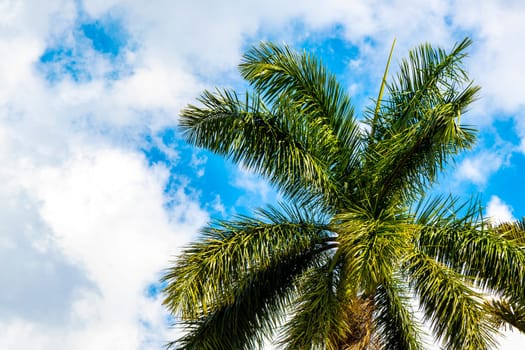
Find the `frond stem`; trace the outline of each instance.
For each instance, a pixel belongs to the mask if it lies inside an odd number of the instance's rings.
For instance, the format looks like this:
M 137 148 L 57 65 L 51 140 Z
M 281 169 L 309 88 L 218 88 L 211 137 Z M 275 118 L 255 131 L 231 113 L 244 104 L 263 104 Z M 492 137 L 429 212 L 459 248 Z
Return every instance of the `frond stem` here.
M 373 136 L 374 134 L 377 121 L 382 98 L 385 86 L 391 60 L 396 42 L 396 39 L 394 38 L 390 51 L 387 62 L 385 68 L 385 69 L 377 99 L 375 108 L 374 117 L 372 123 L 370 135 L 371 137 L 369 140 L 369 144 L 371 144 L 373 140 Z

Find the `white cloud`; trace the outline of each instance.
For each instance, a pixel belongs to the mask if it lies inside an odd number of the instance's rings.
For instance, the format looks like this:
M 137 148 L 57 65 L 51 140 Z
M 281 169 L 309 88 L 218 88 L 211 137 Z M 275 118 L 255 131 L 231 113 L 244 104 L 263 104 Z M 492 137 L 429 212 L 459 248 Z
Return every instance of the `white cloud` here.
M 217 194 L 211 204 L 212 209 L 221 214 L 222 217 L 226 217 L 227 213 L 226 214 L 226 209 L 224 205 L 221 200 L 221 198 L 219 194 Z
M 21 318 L 54 325 L 58 325 L 67 321 L 69 317 L 68 312 L 62 305 L 72 303 L 79 289 L 93 287 L 91 281 L 86 277 L 82 268 L 69 261 L 54 243 L 53 232 L 38 213 L 38 202 L 26 191 L 16 186 L 1 186 L 0 191 L 0 220 L 2 224 L 0 231 L 0 265 L 4 267 L 0 271 L 0 283 L 3 287 L 0 297 L 0 323 L 9 319 Z M 1 180 L 6 180 L 4 176 L 0 176 Z
M 191 156 L 191 160 L 189 165 L 195 170 L 197 178 L 198 177 L 202 177 L 205 173 L 205 163 L 206 165 L 208 159 L 206 155 L 202 154 L 197 151 L 193 151 Z
M 208 218 L 194 198 L 189 197 L 183 187 L 175 188 L 171 194 L 163 193 L 169 172 L 161 167 L 149 168 L 143 156 L 135 152 L 137 139 L 146 131 L 156 131 L 175 122 L 176 108 L 188 99 L 179 96 L 196 93 L 195 79 L 175 64 L 170 67 L 146 60 L 140 61 L 131 55 L 125 58 L 129 63 L 138 65 L 136 71 L 119 81 L 107 81 L 104 76 L 113 64 L 93 50 L 81 47 L 92 80 L 79 83 L 67 76 L 52 84 L 45 81 L 37 64 L 47 45 L 53 45 L 58 37 L 65 37 L 64 45 L 74 45 L 75 8 L 72 2 L 32 3 L 31 2 L 0 2 L 3 13 L 0 28 L 0 52 L 4 58 L 0 64 L 0 158 L 3 166 L 0 170 L 0 217 L 3 223 L 0 237 L 0 281 L 4 287 L 0 300 L 0 349 L 158 349 L 173 336 L 166 323 L 166 313 L 158 298 L 147 296 L 147 285 L 157 282 L 160 272 L 183 243 L 187 241 Z
M 516 115 L 515 122 L 515 130 L 521 140 L 519 145 L 518 146 L 518 151 L 522 153 L 523 154 L 525 154 L 525 113 L 521 112 Z
M 181 190 L 171 195 L 172 205 L 167 212 L 164 207 L 167 202 L 163 190 L 168 175 L 166 169 L 159 167 L 150 170 L 141 156 L 129 152 L 107 149 L 86 149 L 63 165 L 37 169 L 30 167 L 19 169 L 18 189 L 39 204 L 28 207 L 23 203 L 15 203 L 15 211 L 26 206 L 25 216 L 32 215 L 35 222 L 25 228 L 26 235 L 48 234 L 43 237 L 29 237 L 27 243 L 20 244 L 16 232 L 8 231 L 8 239 L 3 242 L 0 255 L 20 259 L 24 264 L 17 266 L 18 277 L 11 276 L 17 282 L 7 288 L 9 301 L 18 306 L 8 315 L 0 318 L 0 348 L 26 349 L 31 338 L 32 349 L 140 349 L 146 349 L 148 340 L 153 348 L 160 348 L 163 342 L 169 338 L 169 331 L 165 322 L 166 315 L 158 299 L 147 296 L 147 285 L 156 283 L 160 271 L 167 266 L 171 256 L 184 243 L 207 221 L 208 215 Z M 57 321 L 50 322 L 56 313 L 63 315 Z M 24 221 L 7 213 L 15 222 L 24 223 Z M 42 309 L 42 316 L 34 313 Z M 23 313 L 24 308 L 34 312 Z M 46 283 L 36 284 L 43 279 Z M 26 262 L 27 256 L 33 259 Z
M 263 2 L 246 1 L 242 2 L 230 0 L 220 2 L 196 1 L 190 3 L 167 1 L 158 1 L 155 7 L 140 1 L 85 1 L 86 12 L 96 17 L 112 11 L 123 15 L 127 26 L 140 37 L 143 57 L 154 57 L 168 65 L 178 62 L 204 77 L 217 77 L 218 72 L 231 71 L 239 61 L 245 42 L 252 43 L 266 37 L 277 37 L 278 41 L 294 42 L 314 32 L 325 31 L 329 36 L 335 24 L 342 25 L 345 38 L 361 46 L 371 39 L 378 45 L 366 54 L 367 69 L 380 72 L 393 37 L 398 37 L 398 52 L 404 53 L 406 48 L 427 40 L 437 44 L 450 44 L 451 34 L 444 19 L 450 10 L 449 6 L 440 1 L 434 1 L 422 3 L 417 1 L 372 2 L 358 1 L 350 2 L 337 0 L 327 1 L 321 5 L 315 1 L 303 1 L 299 7 L 294 3 L 275 0 Z M 301 31 L 296 30 L 292 22 L 307 24 Z
M 455 9 L 452 13 L 455 20 L 462 28 L 474 34 L 475 44 L 469 61 L 473 76 L 478 84 L 482 86 L 482 99 L 478 104 L 477 113 L 485 118 L 475 120 L 476 124 L 495 117 L 490 115 L 496 112 L 514 113 L 524 106 L 525 92 L 522 88 L 522 78 L 525 74 L 525 69 L 521 59 L 525 54 L 525 50 L 522 45 L 516 44 L 522 41 L 522 37 L 525 30 L 525 23 L 522 19 L 525 15 L 525 4 L 521 1 L 490 1 L 478 2 L 469 0 L 455 2 Z
M 240 198 L 238 202 L 241 201 L 249 207 L 253 207 L 254 204 L 263 202 L 264 203 L 268 203 L 269 197 L 272 192 L 272 188 L 266 180 L 255 174 L 249 170 L 242 166 L 239 166 L 233 180 L 232 185 L 242 189 L 248 193 L 251 198 Z
M 490 199 L 487 205 L 486 212 L 487 217 L 491 219 L 492 222 L 496 223 L 506 222 L 515 220 L 512 213 L 512 208 L 501 200 L 498 196 L 493 195 Z
M 345 38 L 360 46 L 362 58 L 368 63 L 364 69 L 380 76 L 392 38 L 398 39 L 395 57 L 404 56 L 407 48 L 425 41 L 448 47 L 456 40 L 462 39 L 463 34 L 475 33 L 475 44 L 471 51 L 471 58 L 468 62 L 476 81 L 483 86 L 483 100 L 477 104 L 492 111 L 499 110 L 516 111 L 525 99 L 520 84 L 519 77 L 524 76 L 517 69 L 524 69 L 519 61 L 521 48 L 516 44 L 525 30 L 525 24 L 521 21 L 525 8 L 520 1 L 487 1 L 482 4 L 467 0 L 450 3 L 439 1 L 422 2 L 413 0 L 397 0 L 386 3 L 378 1 L 353 1 L 329 0 L 320 5 L 317 1 L 303 1 L 300 6 L 275 0 L 263 3 L 228 1 L 218 3 L 207 1 L 193 1 L 191 5 L 182 2 L 158 1 L 155 7 L 140 1 L 93 1 L 85 1 L 85 10 L 95 18 L 109 12 L 113 12 L 123 16 L 130 31 L 140 39 L 141 46 L 140 55 L 145 61 L 155 60 L 157 65 L 171 69 L 180 64 L 189 69 L 216 77 L 217 71 L 228 71 L 238 63 L 244 42 L 259 34 L 293 41 L 315 31 L 329 31 L 336 23 L 342 26 Z M 301 21 L 307 25 L 301 32 L 295 33 L 290 21 Z M 367 46 L 368 40 L 374 40 L 375 46 Z M 475 112 L 484 112 L 479 106 Z M 490 117 L 483 113 L 485 120 Z
M 516 330 L 507 330 L 499 339 L 499 348 L 503 350 L 519 350 L 523 349 L 523 343 L 525 339 L 524 338 L 523 334 Z
M 48 44 L 53 44 L 56 37 L 65 36 L 67 46 L 76 39 L 68 34 L 73 30 L 75 10 L 71 2 L 49 2 L 44 6 L 21 1 L 1 3 L 8 15 L 0 27 L 0 52 L 4 58 L 0 64 L 0 161 L 0 199 L 2 227 L 0 245 L 0 281 L 4 287 L 0 300 L 0 349 L 157 349 L 174 336 L 166 323 L 166 313 L 159 299 L 147 295 L 147 285 L 157 282 L 160 272 L 182 244 L 188 240 L 207 219 L 207 215 L 182 187 L 169 194 L 163 192 L 169 172 L 161 167 L 149 168 L 143 156 L 133 150 L 142 133 L 157 130 L 174 123 L 175 110 L 182 100 L 179 96 L 196 90 L 194 79 L 176 66 L 167 70 L 144 61 L 134 73 L 117 82 L 107 82 L 103 76 L 113 64 L 89 48 L 81 48 L 93 79 L 79 84 L 67 76 L 53 85 L 45 81 L 36 63 Z M 135 64 L 131 55 L 127 61 Z
M 468 180 L 479 186 L 484 186 L 491 175 L 498 171 L 503 166 L 508 162 L 509 153 L 505 155 L 503 151 L 490 151 L 483 151 L 471 157 L 466 158 L 458 165 L 455 177 L 461 181 Z

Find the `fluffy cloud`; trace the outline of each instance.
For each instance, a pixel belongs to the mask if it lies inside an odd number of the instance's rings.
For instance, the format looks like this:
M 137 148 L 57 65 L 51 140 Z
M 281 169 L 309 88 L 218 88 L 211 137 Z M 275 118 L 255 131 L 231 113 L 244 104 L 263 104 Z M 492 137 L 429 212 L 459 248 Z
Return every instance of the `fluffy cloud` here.
M 166 267 L 171 257 L 207 220 L 207 214 L 183 186 L 176 187 L 169 193 L 164 192 L 170 172 L 162 166 L 151 166 L 139 150 L 144 136 L 150 134 L 158 144 L 156 132 L 174 123 L 177 107 L 188 99 L 179 96 L 197 91 L 196 80 L 175 64 L 169 66 L 135 57 L 130 47 L 122 49 L 121 57 L 113 58 L 97 50 L 79 30 L 79 14 L 73 2 L 50 2 L 38 5 L 27 2 L 1 2 L 3 16 L 0 28 L 0 52 L 4 58 L 0 64 L 0 161 L 0 218 L 3 223 L 0 235 L 0 280 L 4 289 L 0 299 L 0 349 L 159 349 L 173 335 L 166 321 L 167 317 L 155 288 L 161 270 Z M 131 65 L 135 66 L 133 73 L 109 79 L 107 74 Z M 46 62 L 42 58 L 47 51 L 53 58 Z
M 360 45 L 360 51 L 368 63 L 366 69 L 379 75 L 383 68 L 385 58 L 394 37 L 398 37 L 398 53 L 404 53 L 406 48 L 426 40 L 438 44 L 450 45 L 452 36 L 445 18 L 450 14 L 450 6 L 440 1 L 420 2 L 411 0 L 389 2 L 371 1 L 352 1 L 330 0 L 320 5 L 315 1 L 303 1 L 300 6 L 292 2 L 273 0 L 264 2 L 248 1 L 240 2 L 230 0 L 219 2 L 201 0 L 188 3 L 165 1 L 157 1 L 155 7 L 140 1 L 128 1 L 118 0 L 106 1 L 94 0 L 85 2 L 84 7 L 87 13 L 96 18 L 108 12 L 118 13 L 122 16 L 127 27 L 140 38 L 141 55 L 146 60 L 153 57 L 165 64 L 181 63 L 208 81 L 232 70 L 238 62 L 245 44 L 269 38 L 293 43 L 304 39 L 316 31 L 331 36 L 335 34 L 333 30 L 337 25 L 346 39 Z
M 248 1 L 243 2 L 225 1 L 218 3 L 207 1 L 196 1 L 191 4 L 159 0 L 154 7 L 139 1 L 114 0 L 110 1 L 91 0 L 83 2 L 86 13 L 95 18 L 111 13 L 121 16 L 124 24 L 139 42 L 139 59 L 145 62 L 153 60 L 164 69 L 171 69 L 179 64 L 196 72 L 217 78 L 217 72 L 230 70 L 238 61 L 246 41 L 278 36 L 278 40 L 297 41 L 316 31 L 334 35 L 328 31 L 339 25 L 345 38 L 360 46 L 360 53 L 367 62 L 367 69 L 380 75 L 389 46 L 395 36 L 399 40 L 396 54 L 403 55 L 408 47 L 427 41 L 448 47 L 451 43 L 465 35 L 475 33 L 475 43 L 469 63 L 476 81 L 484 87 L 481 105 L 488 109 L 483 113 L 485 120 L 490 117 L 487 111 L 502 110 L 515 112 L 525 98 L 519 87 L 519 67 L 520 47 L 515 45 L 525 28 L 522 20 L 525 7 L 520 1 L 487 1 L 480 5 L 470 0 L 464 0 L 451 3 L 440 1 L 421 2 L 412 0 L 397 0 L 386 3 L 378 1 L 349 1 L 333 0 L 327 1 L 321 6 L 316 1 L 304 1 L 300 5 L 274 0 L 263 3 Z M 292 22 L 305 24 L 299 32 Z M 475 111 L 483 112 L 481 107 Z
M 247 196 L 243 196 L 237 201 L 237 205 L 252 207 L 256 203 L 269 203 L 270 197 L 274 198 L 276 196 L 274 191 L 267 181 L 249 170 L 242 166 L 238 166 L 237 170 L 232 184 L 236 187 L 240 188 L 247 192 Z
M 468 180 L 479 186 L 485 186 L 490 176 L 496 172 L 503 166 L 508 163 L 508 159 L 511 154 L 504 150 L 496 151 L 486 151 L 482 151 L 474 156 L 465 158 L 458 166 L 456 174 L 456 178 L 461 181 Z
M 483 87 L 482 98 L 476 111 L 485 118 L 476 120 L 477 124 L 490 118 L 493 112 L 514 113 L 522 107 L 525 100 L 525 91 L 520 88 L 522 84 L 521 77 L 525 76 L 525 69 L 520 58 L 525 54 L 525 49 L 520 45 L 515 44 L 522 41 L 522 37 L 525 30 L 525 24 L 522 19 L 525 14 L 525 4 L 520 1 L 486 1 L 482 3 L 469 0 L 457 1 L 453 13 L 455 21 L 460 24 L 463 29 L 475 34 L 475 49 L 471 54 L 472 58 L 470 61 L 473 73 L 477 83 Z
M 90 150 L 77 155 L 59 167 L 30 168 L 19 169 L 18 191 L 33 199 L 34 204 L 29 206 L 23 202 L 24 196 L 2 198 L 16 207 L 12 209 L 34 220 L 28 222 L 4 213 L 23 228 L 22 233 L 13 231 L 17 226 L 11 225 L 1 245 L 3 259 L 11 257 L 20 262 L 6 278 L 13 278 L 3 297 L 2 304 L 10 303 L 15 309 L 1 319 L 0 348 L 23 349 L 30 347 L 36 349 L 105 349 L 124 348 L 129 349 L 160 348 L 163 341 L 169 339 L 166 318 L 156 294 L 148 291 L 148 286 L 157 282 L 159 274 L 179 246 L 187 241 L 207 219 L 207 215 L 182 189 L 172 194 L 170 208 L 165 210 L 166 199 L 163 190 L 169 173 L 162 167 L 150 169 L 142 157 L 132 153 L 108 149 Z
M 492 222 L 496 223 L 507 222 L 515 220 L 512 213 L 512 209 L 509 205 L 505 203 L 497 196 L 492 196 L 489 201 L 487 205 L 486 212 L 487 217 L 491 219 Z

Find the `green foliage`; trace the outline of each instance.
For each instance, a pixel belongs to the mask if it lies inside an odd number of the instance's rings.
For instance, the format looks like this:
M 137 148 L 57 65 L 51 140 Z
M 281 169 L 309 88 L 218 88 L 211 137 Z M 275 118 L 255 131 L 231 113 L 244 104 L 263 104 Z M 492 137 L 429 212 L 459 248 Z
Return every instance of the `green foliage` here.
M 490 349 L 498 327 L 507 323 L 523 331 L 525 296 L 525 222 L 493 225 L 481 216 L 482 209 L 476 200 L 461 205 L 453 197 L 424 198 L 440 173 L 457 154 L 474 146 L 475 131 L 459 121 L 480 90 L 471 82 L 461 64 L 471 40 L 465 39 L 448 51 L 425 44 L 411 51 L 392 78 L 388 79 L 389 57 L 378 98 L 359 122 L 348 94 L 316 58 L 306 52 L 298 53 L 288 47 L 265 43 L 246 52 L 239 70 L 253 90 L 242 95 L 227 90 L 205 91 L 196 105 L 190 105 L 181 112 L 180 124 L 184 138 L 190 143 L 222 155 L 266 178 L 281 191 L 289 204 L 261 211 L 254 217 L 243 217 L 212 223 L 203 229 L 199 240 L 187 246 L 165 273 L 164 305 L 180 319 L 186 333 L 168 346 L 180 349 L 259 349 L 266 339 L 277 336 L 282 349 L 423 349 L 422 332 L 413 308 L 416 298 L 423 316 L 431 325 L 432 335 L 449 349 Z
M 423 348 L 422 343 L 421 336 L 423 332 L 419 323 L 415 319 L 410 305 L 411 301 L 407 293 L 410 289 L 398 276 L 392 276 L 391 280 L 385 281 L 378 287 L 375 295 L 376 307 L 376 318 L 378 338 L 380 338 L 385 349 L 401 349 L 414 350 Z
M 486 305 L 495 317 L 494 318 L 496 325 L 501 327 L 503 325 L 509 326 L 510 328 L 514 327 L 520 331 L 520 332 L 525 333 L 525 306 L 517 302 L 510 302 L 507 300 L 493 300 L 487 303 Z

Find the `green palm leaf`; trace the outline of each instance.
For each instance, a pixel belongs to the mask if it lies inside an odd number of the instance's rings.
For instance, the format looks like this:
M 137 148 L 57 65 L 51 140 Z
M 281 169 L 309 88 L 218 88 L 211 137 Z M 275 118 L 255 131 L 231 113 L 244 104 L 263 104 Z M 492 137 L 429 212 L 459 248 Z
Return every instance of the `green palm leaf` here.
M 341 327 L 342 317 L 341 303 L 338 299 L 335 291 L 336 277 L 335 273 L 329 267 L 329 263 L 324 264 L 310 269 L 303 277 L 298 291 L 299 297 L 293 310 L 294 316 L 287 324 L 285 330 L 285 335 L 281 342 L 282 347 L 288 349 L 323 349 L 321 348 L 333 349 L 332 343 L 336 341 L 337 330 L 333 328 Z
M 196 146 L 205 147 L 265 176 L 291 198 L 311 197 L 312 192 L 327 198 L 338 198 L 339 188 L 334 183 L 331 175 L 328 170 L 330 160 L 326 157 L 336 152 L 324 130 L 306 125 L 302 121 L 287 117 L 286 111 L 278 111 L 282 114 L 274 114 L 255 96 L 246 95 L 245 101 L 241 101 L 235 93 L 227 91 L 212 93 L 205 91 L 199 101 L 203 106 L 189 106 L 181 112 L 180 124 L 186 140 Z
M 280 255 L 278 261 L 274 261 L 271 265 L 257 267 L 237 278 L 233 285 L 236 289 L 229 291 L 227 295 L 218 294 L 219 299 L 205 310 L 201 310 L 201 315 L 184 320 L 186 335 L 172 345 L 179 349 L 252 349 L 261 347 L 265 339 L 269 338 L 282 320 L 283 313 L 289 302 L 289 296 L 294 290 L 295 279 L 312 264 L 312 260 L 315 255 L 314 250 L 306 253 L 297 255 Z
M 447 349 L 459 349 L 474 350 L 491 349 L 496 344 L 493 335 L 495 331 L 488 318 L 483 305 L 481 295 L 471 289 L 460 274 L 433 259 L 424 253 L 418 252 L 411 256 L 409 263 L 409 269 L 411 283 L 421 303 L 425 317 L 431 322 L 432 330 L 437 337 L 442 341 Z
M 401 282 L 400 278 L 394 278 L 385 282 L 379 286 L 375 297 L 376 303 L 376 307 L 377 337 L 380 341 L 383 349 L 405 349 L 410 350 L 423 349 L 421 334 L 423 334 L 421 326 L 415 318 L 411 306 L 411 301 L 407 292 L 410 290 L 406 283 Z
M 339 147 L 346 151 L 354 149 L 360 140 L 360 132 L 354 116 L 354 110 L 349 97 L 333 75 L 327 72 L 322 64 L 313 56 L 307 53 L 297 54 L 287 46 L 281 47 L 268 43 L 263 43 L 258 47 L 254 47 L 246 53 L 240 67 L 241 74 L 269 103 L 279 106 L 285 105 L 287 109 L 292 107 L 304 117 L 326 125 L 333 134 L 333 139 L 342 142 L 343 147 Z
M 289 111 L 287 120 L 298 118 L 306 128 L 301 134 L 316 130 L 322 133 L 315 138 L 316 142 L 329 142 L 333 148 L 332 152 L 328 152 L 317 145 L 317 149 L 325 156 L 327 169 L 332 171 L 339 187 L 347 188 L 355 186 L 349 174 L 360 168 L 362 161 L 359 156 L 359 151 L 364 147 L 364 137 L 354 116 L 354 110 L 349 97 L 333 75 L 327 72 L 322 64 L 313 56 L 306 53 L 298 54 L 286 46 L 281 47 L 268 43 L 261 43 L 258 47 L 254 47 L 246 53 L 240 67 L 241 74 L 254 88 L 257 93 L 277 110 L 284 110 Z
M 412 200 L 429 186 L 435 182 L 437 174 L 448 162 L 451 156 L 471 147 L 475 139 L 473 130 L 469 127 L 461 125 L 459 117 L 474 100 L 479 87 L 473 86 L 460 66 L 462 60 L 465 56 L 464 50 L 470 45 L 470 41 L 466 39 L 448 53 L 440 49 L 434 49 L 429 45 L 424 45 L 410 52 L 409 59 L 401 62 L 401 69 L 396 81 L 388 85 L 389 95 L 382 103 L 377 116 L 372 119 L 374 134 L 370 136 L 373 142 L 368 156 L 374 159 L 375 168 L 371 176 L 376 185 L 370 187 L 378 199 L 387 204 L 389 199 L 395 200 L 400 193 L 404 199 Z
M 507 300 L 494 300 L 486 304 L 490 312 L 495 316 L 497 325 L 500 326 L 505 323 L 519 330 L 520 332 L 525 333 L 525 306 L 521 303 L 514 303 Z
M 174 266 L 165 272 L 163 280 L 169 283 L 165 289 L 167 296 L 164 303 L 173 313 L 181 313 L 184 318 L 193 318 L 212 311 L 215 305 L 232 301 L 236 292 L 247 276 L 270 267 L 282 265 L 282 260 L 305 255 L 314 255 L 332 247 L 331 238 L 325 224 L 303 220 L 312 219 L 305 213 L 288 208 L 286 212 L 280 212 L 276 209 L 260 212 L 260 218 L 241 217 L 236 221 L 223 221 L 205 228 L 202 233 L 202 240 L 189 245 L 179 257 Z

